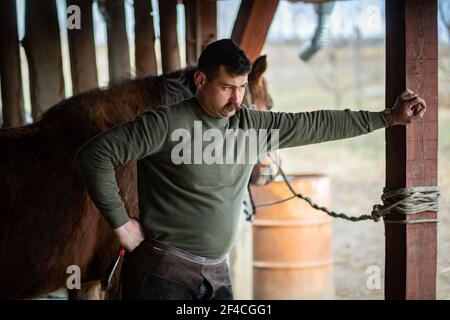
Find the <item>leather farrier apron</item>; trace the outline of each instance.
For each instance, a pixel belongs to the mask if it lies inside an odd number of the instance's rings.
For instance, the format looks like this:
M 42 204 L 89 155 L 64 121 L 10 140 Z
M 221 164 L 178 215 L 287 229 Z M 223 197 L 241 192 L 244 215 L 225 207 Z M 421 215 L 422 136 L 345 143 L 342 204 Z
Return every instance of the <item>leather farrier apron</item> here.
M 122 299 L 232 299 L 232 293 L 230 276 L 226 258 L 213 259 L 197 256 L 180 249 L 155 240 L 145 240 L 134 250 L 126 255 L 123 263 L 121 276 L 122 286 Z

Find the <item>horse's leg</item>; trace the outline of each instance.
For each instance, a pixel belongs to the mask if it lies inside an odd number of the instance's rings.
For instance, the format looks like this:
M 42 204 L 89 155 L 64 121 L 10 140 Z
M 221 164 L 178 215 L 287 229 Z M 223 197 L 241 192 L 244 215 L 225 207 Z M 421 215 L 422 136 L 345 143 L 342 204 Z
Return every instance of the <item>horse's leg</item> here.
M 81 284 L 81 289 L 76 290 L 69 290 L 69 300 L 104 300 L 105 298 L 105 294 L 101 289 L 100 281 L 92 281 Z

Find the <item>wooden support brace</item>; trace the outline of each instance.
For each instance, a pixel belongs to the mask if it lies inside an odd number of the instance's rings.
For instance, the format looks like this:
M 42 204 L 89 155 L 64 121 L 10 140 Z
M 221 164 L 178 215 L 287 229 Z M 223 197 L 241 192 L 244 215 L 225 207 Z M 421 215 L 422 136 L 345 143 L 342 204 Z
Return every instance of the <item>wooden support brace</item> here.
M 233 29 L 231 38 L 244 50 L 251 61 L 255 61 L 259 57 L 265 42 L 269 29 L 269 28 L 278 6 L 279 0 L 242 0 L 240 8 Z

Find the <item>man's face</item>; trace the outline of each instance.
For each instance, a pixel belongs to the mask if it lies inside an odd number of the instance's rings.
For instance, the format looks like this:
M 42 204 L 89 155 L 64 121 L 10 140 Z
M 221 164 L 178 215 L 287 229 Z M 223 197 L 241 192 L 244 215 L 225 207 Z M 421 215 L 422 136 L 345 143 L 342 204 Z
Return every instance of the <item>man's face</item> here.
M 198 93 L 202 97 L 203 107 L 207 113 L 216 118 L 231 117 L 241 108 L 241 104 L 248 84 L 248 75 L 232 76 L 228 74 L 223 66 L 220 66 L 218 76 L 212 80 L 207 79 L 204 73 L 198 71 L 195 76 L 195 80 L 197 85 Z

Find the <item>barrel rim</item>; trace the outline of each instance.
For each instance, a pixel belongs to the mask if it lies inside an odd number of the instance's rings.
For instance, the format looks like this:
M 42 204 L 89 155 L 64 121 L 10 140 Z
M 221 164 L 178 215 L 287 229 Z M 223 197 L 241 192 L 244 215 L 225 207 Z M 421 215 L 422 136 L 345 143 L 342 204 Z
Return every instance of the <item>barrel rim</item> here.
M 293 179 L 300 178 L 309 180 L 310 179 L 325 179 L 330 177 L 326 174 L 316 173 L 311 173 L 309 174 L 292 174 L 286 175 L 286 179 L 287 177 L 288 181 L 292 181 Z M 280 175 L 278 175 L 278 176 L 274 178 L 273 182 L 284 182 L 284 178 Z

